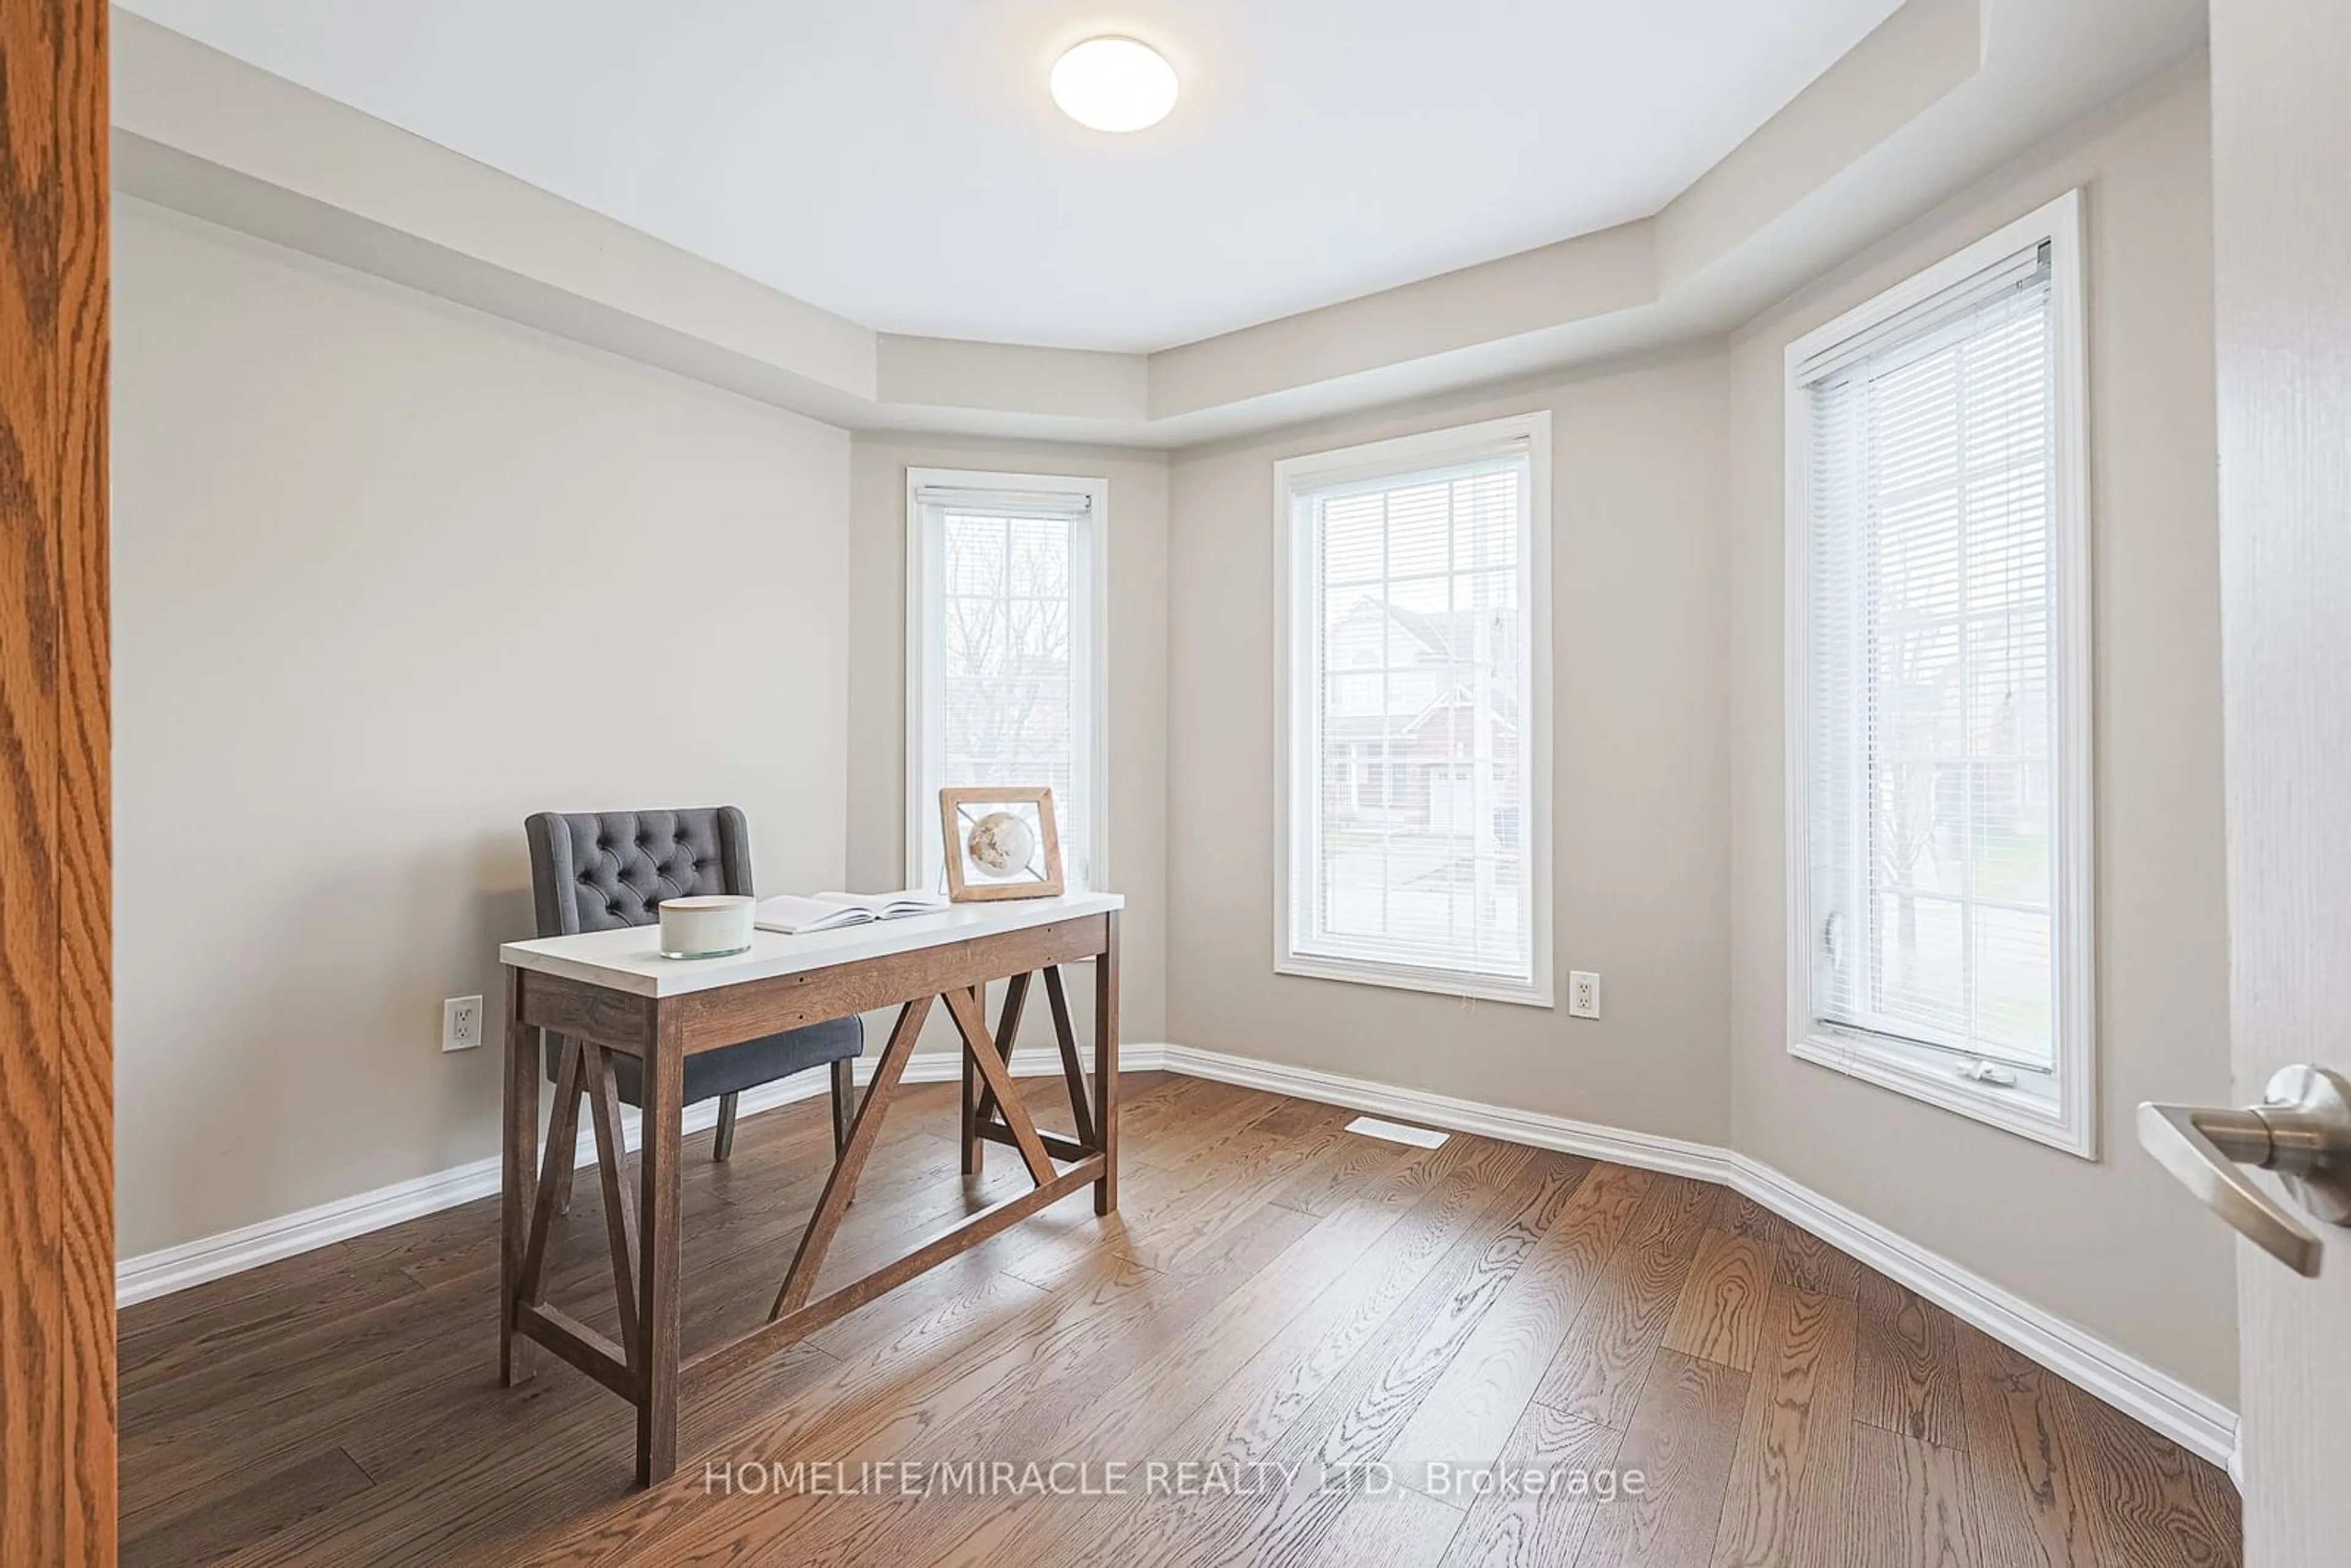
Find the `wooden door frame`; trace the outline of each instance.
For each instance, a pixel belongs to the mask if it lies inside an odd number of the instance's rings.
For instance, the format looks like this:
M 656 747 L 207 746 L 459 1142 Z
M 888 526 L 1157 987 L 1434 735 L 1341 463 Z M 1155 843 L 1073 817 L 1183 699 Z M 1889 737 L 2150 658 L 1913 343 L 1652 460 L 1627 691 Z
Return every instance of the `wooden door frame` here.
M 112 1563 L 117 1542 L 112 1107 L 107 458 L 109 344 L 108 16 L 105 0 L 7 0 L 0 7 L 0 1563 L 15 1565 Z

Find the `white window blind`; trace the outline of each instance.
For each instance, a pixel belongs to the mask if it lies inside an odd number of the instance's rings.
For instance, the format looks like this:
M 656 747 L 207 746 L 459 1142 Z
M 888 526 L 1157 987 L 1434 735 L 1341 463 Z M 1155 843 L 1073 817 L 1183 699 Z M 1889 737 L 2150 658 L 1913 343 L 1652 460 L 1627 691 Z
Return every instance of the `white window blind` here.
M 1050 481 L 960 475 L 948 483 L 915 474 L 908 486 L 911 521 L 909 823 L 910 883 L 944 890 L 944 862 L 937 802 L 942 787 L 1046 785 L 1053 791 L 1066 876 L 1071 886 L 1090 885 L 1097 873 L 1096 664 L 1098 486 L 1057 487 Z
M 1535 466 L 1528 437 L 1486 433 L 1431 452 L 1405 471 L 1358 472 L 1338 454 L 1335 472 L 1297 474 L 1285 481 L 1290 528 L 1286 615 L 1290 645 L 1285 939 L 1277 962 L 1288 969 L 1522 1000 L 1548 1000 L 1548 963 L 1539 964 L 1537 826 L 1532 802 L 1538 748 L 1527 737 L 1534 680 Z
M 1807 476 L 1809 612 L 1807 838 L 1814 1024 L 2048 1075 L 2059 1065 L 2058 867 L 2078 846 L 2064 842 L 2066 752 L 2060 727 L 2084 719 L 2060 708 L 2056 357 L 2050 245 L 2024 248 L 1799 365 L 1796 373 Z

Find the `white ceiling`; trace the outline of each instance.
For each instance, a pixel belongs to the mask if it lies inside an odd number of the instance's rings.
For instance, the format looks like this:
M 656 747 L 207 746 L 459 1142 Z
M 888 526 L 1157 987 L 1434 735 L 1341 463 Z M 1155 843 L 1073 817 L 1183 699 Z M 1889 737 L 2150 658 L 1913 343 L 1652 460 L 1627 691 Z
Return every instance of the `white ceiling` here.
M 1156 350 L 1650 214 L 1710 167 L 1896 7 L 1888 0 L 1152 0 L 1113 11 L 1038 0 L 130 0 L 130 8 L 261 67 L 828 309 L 884 331 L 1121 350 Z M 1081 130 L 1050 104 L 1045 76 L 1061 47 L 1101 31 L 1144 37 L 1176 63 L 1185 96 L 1160 128 L 1122 139 Z

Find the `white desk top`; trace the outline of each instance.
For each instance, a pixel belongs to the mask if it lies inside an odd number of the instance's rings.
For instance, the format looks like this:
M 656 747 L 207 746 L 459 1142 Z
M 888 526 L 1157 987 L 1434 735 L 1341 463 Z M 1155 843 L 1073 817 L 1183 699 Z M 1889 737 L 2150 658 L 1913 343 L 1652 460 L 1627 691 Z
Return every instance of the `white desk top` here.
M 1054 897 L 954 905 L 941 912 L 871 923 L 834 930 L 790 935 L 758 930 L 749 951 L 727 957 L 684 960 L 664 958 L 658 951 L 658 926 L 650 925 L 505 944 L 500 948 L 501 963 L 625 992 L 657 998 L 796 973 L 1123 909 L 1123 894 L 1088 892 Z

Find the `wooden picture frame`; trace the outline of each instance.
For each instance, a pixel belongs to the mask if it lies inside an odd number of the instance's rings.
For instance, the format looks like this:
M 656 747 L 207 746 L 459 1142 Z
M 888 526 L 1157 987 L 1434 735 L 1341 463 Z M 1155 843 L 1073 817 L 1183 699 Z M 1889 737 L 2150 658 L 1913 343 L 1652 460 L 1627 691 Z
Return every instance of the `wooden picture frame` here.
M 940 791 L 942 835 L 949 901 L 958 903 L 1060 896 L 1065 890 L 1062 861 L 1050 788 L 1040 786 L 946 788 Z M 969 852 L 970 830 L 986 812 L 975 814 L 973 809 L 989 806 L 1029 807 L 1034 810 L 1034 848 L 1023 874 L 998 879 L 977 873 Z

